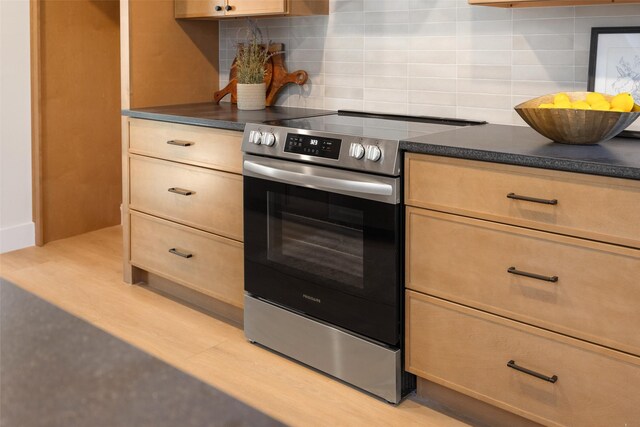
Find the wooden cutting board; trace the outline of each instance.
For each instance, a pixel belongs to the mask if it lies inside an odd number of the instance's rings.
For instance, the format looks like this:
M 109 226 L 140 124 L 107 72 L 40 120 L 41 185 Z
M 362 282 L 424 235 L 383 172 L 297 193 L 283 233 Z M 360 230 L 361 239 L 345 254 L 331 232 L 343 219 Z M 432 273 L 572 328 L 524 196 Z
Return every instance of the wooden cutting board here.
M 305 84 L 308 79 L 308 75 L 306 71 L 300 70 L 290 73 L 288 72 L 284 63 L 284 44 L 273 44 L 269 46 L 269 51 L 273 53 L 280 52 L 270 57 L 265 66 L 265 83 L 267 88 L 265 105 L 270 106 L 274 105 L 278 94 L 283 87 L 290 83 L 301 85 Z M 237 103 L 237 68 L 236 66 L 237 58 L 235 58 L 232 64 L 229 77 L 229 83 L 221 90 L 214 93 L 214 103 L 218 104 L 224 97 L 230 94 L 232 103 Z

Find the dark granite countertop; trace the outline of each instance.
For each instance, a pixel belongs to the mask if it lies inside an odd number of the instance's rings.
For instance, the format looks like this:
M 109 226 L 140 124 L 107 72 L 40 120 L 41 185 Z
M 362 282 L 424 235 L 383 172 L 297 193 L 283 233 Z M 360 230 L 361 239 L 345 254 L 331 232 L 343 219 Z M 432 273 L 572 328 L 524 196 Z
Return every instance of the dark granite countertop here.
M 214 104 L 213 102 L 153 107 L 123 110 L 122 114 L 129 117 L 154 120 L 177 123 L 243 131 L 246 123 L 261 123 L 267 121 L 309 117 L 327 114 L 333 112 L 326 110 L 285 107 L 268 107 L 263 110 L 248 111 L 244 110 L 238 110 L 235 104 L 227 103 Z
M 279 426 L 283 424 L 228 395 L 186 374 L 81 320 L 8 282 L 0 280 L 0 426 L 106 426 L 166 427 L 183 426 Z
M 415 138 L 400 142 L 400 149 L 411 152 L 469 159 L 591 174 L 640 180 L 640 139 L 630 138 L 617 138 L 595 145 L 570 145 L 555 143 L 542 136 L 528 126 L 488 125 L 465 127 Z

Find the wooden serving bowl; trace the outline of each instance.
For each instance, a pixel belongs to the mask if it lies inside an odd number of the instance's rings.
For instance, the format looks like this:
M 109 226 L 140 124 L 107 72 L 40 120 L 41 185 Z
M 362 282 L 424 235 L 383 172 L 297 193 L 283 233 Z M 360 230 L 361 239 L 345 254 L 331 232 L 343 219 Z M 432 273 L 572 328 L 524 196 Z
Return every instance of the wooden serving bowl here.
M 571 144 L 596 144 L 611 139 L 635 121 L 640 115 L 640 107 L 636 104 L 630 113 L 590 110 L 564 109 L 538 109 L 539 104 L 548 103 L 553 104 L 555 93 L 542 96 L 517 105 L 515 109 L 525 122 L 540 134 L 558 143 Z M 572 102 L 585 99 L 588 92 L 566 92 Z M 614 97 L 610 95 L 603 95 L 608 102 Z

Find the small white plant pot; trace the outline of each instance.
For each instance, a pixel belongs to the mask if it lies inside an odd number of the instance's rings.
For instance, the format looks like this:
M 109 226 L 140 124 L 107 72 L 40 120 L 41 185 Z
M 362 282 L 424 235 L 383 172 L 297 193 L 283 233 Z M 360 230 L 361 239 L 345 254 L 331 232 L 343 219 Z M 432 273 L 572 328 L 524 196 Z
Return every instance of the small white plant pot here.
M 266 87 L 265 83 L 255 84 L 243 84 L 237 83 L 237 108 L 240 110 L 258 110 L 265 109 L 266 95 Z

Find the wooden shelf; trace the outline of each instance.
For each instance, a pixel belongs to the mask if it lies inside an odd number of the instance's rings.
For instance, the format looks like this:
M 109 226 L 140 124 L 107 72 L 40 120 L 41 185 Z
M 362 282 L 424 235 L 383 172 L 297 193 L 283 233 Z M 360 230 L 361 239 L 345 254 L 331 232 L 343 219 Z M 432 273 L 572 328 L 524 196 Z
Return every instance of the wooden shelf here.
M 569 6 L 591 5 L 608 4 L 640 3 L 640 0 L 468 0 L 469 5 L 487 6 L 509 8 L 534 7 L 546 7 Z

